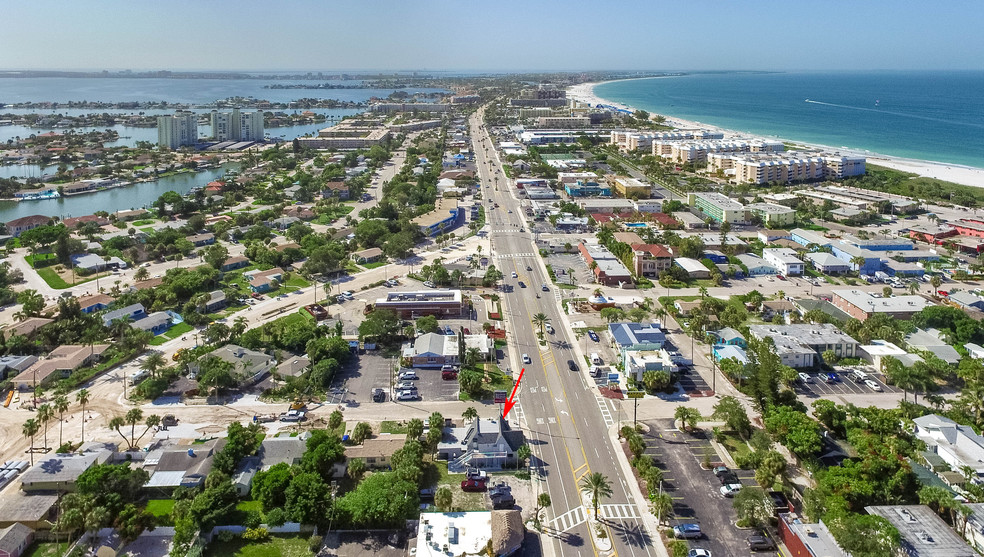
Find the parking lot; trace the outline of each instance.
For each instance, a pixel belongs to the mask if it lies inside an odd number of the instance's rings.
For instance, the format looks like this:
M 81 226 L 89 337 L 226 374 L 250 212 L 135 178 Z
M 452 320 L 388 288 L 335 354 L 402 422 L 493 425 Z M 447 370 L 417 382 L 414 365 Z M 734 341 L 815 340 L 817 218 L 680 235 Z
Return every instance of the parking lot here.
M 712 464 L 720 464 L 719 459 L 705 432 L 687 433 L 677 430 L 671 419 L 646 422 L 650 432 L 643 434 L 647 446 L 645 454 L 653 458 L 656 464 L 663 472 L 663 490 L 673 497 L 673 515 L 669 521 L 671 526 L 687 523 L 699 523 L 703 534 L 703 538 L 688 541 L 689 547 L 708 549 L 712 555 L 745 556 L 755 555 L 747 548 L 745 539 L 753 530 L 739 530 L 734 524 L 737 519 L 730 500 L 720 494 L 720 482 L 711 470 L 704 470 L 701 465 L 709 453 Z M 749 470 L 733 470 L 743 485 L 755 485 L 754 472 Z
M 558 253 L 558 254 L 549 254 L 545 261 L 551 266 L 555 273 L 558 282 L 570 285 L 571 281 L 569 272 L 572 268 L 574 272 L 574 285 L 590 284 L 594 282 L 594 277 L 590 270 L 579 255 L 575 254 Z M 576 243 L 576 240 L 571 243 Z
M 385 358 L 373 351 L 368 351 L 359 355 L 343 366 L 334 378 L 328 393 L 327 404 L 342 404 L 353 406 L 372 403 L 372 391 L 376 388 L 383 388 L 388 394 L 392 372 L 396 364 L 395 359 Z
M 879 374 L 872 373 L 870 369 L 865 371 L 869 380 L 879 385 L 882 391 L 876 391 L 864 382 L 857 382 L 855 378 L 846 368 L 835 368 L 834 376 L 835 380 L 825 379 L 826 373 L 808 373 L 813 382 L 796 381 L 795 389 L 798 393 L 810 396 L 824 397 L 834 395 L 851 394 L 856 395 L 892 393 L 902 393 L 901 389 L 886 384 L 883 377 Z

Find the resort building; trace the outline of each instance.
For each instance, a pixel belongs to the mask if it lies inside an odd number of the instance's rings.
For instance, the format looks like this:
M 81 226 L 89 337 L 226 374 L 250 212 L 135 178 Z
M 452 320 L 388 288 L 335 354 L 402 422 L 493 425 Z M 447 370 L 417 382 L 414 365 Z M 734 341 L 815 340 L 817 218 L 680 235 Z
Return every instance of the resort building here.
M 823 179 L 823 162 L 820 156 L 791 152 L 783 154 L 757 153 L 711 153 L 707 155 L 707 168 L 709 172 L 721 172 L 735 183 L 767 184 L 772 182 L 787 183 L 795 181 L 811 181 Z
M 654 141 L 652 147 L 652 154 L 679 163 L 707 161 L 711 153 L 781 153 L 784 149 L 783 142 L 767 141 L 747 141 L 719 140 L 717 141 L 698 142 L 678 141 Z
M 751 214 L 761 220 L 762 224 L 772 227 L 777 227 L 786 226 L 794 224 L 796 213 L 793 209 L 780 205 L 769 203 L 756 203 L 744 206 Z
M 158 146 L 163 148 L 176 149 L 182 146 L 198 144 L 198 118 L 195 113 L 184 111 L 179 111 L 173 115 L 163 115 L 157 117 L 158 135 Z
M 779 270 L 780 274 L 788 276 L 798 276 L 803 274 L 804 270 L 804 264 L 798 257 L 794 250 L 787 248 L 768 248 L 763 250 L 763 256 L 764 260 Z
M 316 149 L 356 149 L 367 148 L 383 143 L 390 138 L 391 132 L 382 120 L 370 118 L 354 118 L 344 120 L 330 127 L 320 130 L 317 137 L 310 138 L 302 137 L 297 139 L 303 146 Z
M 887 297 L 874 297 L 868 292 L 857 290 L 834 290 L 832 302 L 834 306 L 858 320 L 863 321 L 877 313 L 885 314 L 898 319 L 910 319 L 912 315 L 927 307 L 934 305 L 924 297 L 917 295 L 907 295 Z
M 576 128 L 583 128 L 590 127 L 592 123 L 590 117 L 584 116 L 542 116 L 537 119 L 537 126 L 541 128 L 559 128 L 563 129 Z
M 615 131 L 611 132 L 611 143 L 617 145 L 619 150 L 623 152 L 636 151 L 651 151 L 654 141 L 660 141 L 667 142 L 671 141 L 723 139 L 723 132 L 714 132 L 706 130 L 673 130 L 675 131 L 655 132 Z
M 388 113 L 409 112 L 424 112 L 441 113 L 451 111 L 451 106 L 447 104 L 429 103 L 377 103 L 369 105 L 372 112 Z
M 719 223 L 747 224 L 748 220 L 746 209 L 742 204 L 719 193 L 711 192 L 688 193 L 688 202 L 690 206 L 701 214 Z

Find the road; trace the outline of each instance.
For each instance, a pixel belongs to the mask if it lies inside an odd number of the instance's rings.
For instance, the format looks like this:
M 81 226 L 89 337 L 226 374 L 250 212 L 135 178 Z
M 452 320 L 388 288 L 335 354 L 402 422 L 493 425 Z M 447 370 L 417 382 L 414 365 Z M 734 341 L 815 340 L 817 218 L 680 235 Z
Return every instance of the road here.
M 511 369 L 527 368 L 518 395 L 518 407 L 510 417 L 524 428 L 534 453 L 533 464 L 542 480 L 534 482 L 534 489 L 549 492 L 552 503 L 546 514 L 544 551 L 566 556 L 613 555 L 634 556 L 665 554 L 646 527 L 647 506 L 634 496 L 616 452 L 622 450 L 611 441 L 615 423 L 611 405 L 600 397 L 586 373 L 585 360 L 569 327 L 565 325 L 560 293 L 552 284 L 535 246 L 518 199 L 514 197 L 493 145 L 481 121 L 483 109 L 471 117 L 469 124 L 484 196 L 501 206 L 486 212 L 494 256 L 493 261 L 506 277 L 502 283 L 513 288 L 503 294 Z M 612 544 L 610 552 L 590 534 L 587 520 L 592 512 L 590 500 L 583 497 L 578 486 L 580 479 L 595 471 L 605 474 L 611 483 L 613 496 L 601 501 L 601 524 Z M 546 334 L 547 344 L 540 346 L 532 316 L 543 312 L 555 327 L 555 334 Z M 520 358 L 523 353 L 530 355 L 531 363 L 524 365 Z M 578 372 L 568 370 L 569 360 L 576 361 Z M 542 284 L 548 285 L 548 291 L 541 291 Z M 510 278 L 513 271 L 519 278 Z

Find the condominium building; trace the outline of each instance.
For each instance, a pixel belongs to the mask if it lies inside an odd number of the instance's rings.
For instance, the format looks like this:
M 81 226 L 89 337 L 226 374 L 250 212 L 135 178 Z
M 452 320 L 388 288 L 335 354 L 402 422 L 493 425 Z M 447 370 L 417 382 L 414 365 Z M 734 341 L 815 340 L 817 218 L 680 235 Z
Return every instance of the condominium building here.
M 349 119 L 327 128 L 320 130 L 317 137 L 311 138 L 302 137 L 297 139 L 303 146 L 318 149 L 357 149 L 369 147 L 383 143 L 389 139 L 391 134 L 390 130 L 381 120 L 373 119 Z
M 763 250 L 763 259 L 767 262 L 772 265 L 784 275 L 789 276 L 798 276 L 803 274 L 804 270 L 804 264 L 797 256 L 794 250 L 787 248 L 768 248 Z
M 538 128 L 557 128 L 564 129 L 589 127 L 591 124 L 591 118 L 586 116 L 542 116 L 537 119 Z
M 707 142 L 653 141 L 652 154 L 677 162 L 691 162 L 706 161 L 710 153 L 781 153 L 784 149 L 783 142 L 763 141 L 745 141 L 720 140 Z
M 657 132 L 615 131 L 611 132 L 611 143 L 617 145 L 619 150 L 625 152 L 642 150 L 643 151 L 651 151 L 655 141 L 665 142 L 701 139 L 723 139 L 723 133 L 704 130 L 674 130 L 676 131 Z
M 793 368 L 810 368 L 820 363 L 820 354 L 831 349 L 839 358 L 854 358 L 859 354 L 859 343 L 854 339 L 831 324 L 793 324 L 791 325 L 749 325 L 749 333 L 759 340 L 771 338 L 776 348 L 776 352 L 783 364 Z
M 198 120 L 196 114 L 186 111 L 179 111 L 173 115 L 165 115 L 157 117 L 158 131 L 158 146 L 173 149 L 188 145 L 196 145 L 198 141 Z
M 796 211 L 788 207 L 771 203 L 755 203 L 744 207 L 753 215 L 759 217 L 764 225 L 772 227 L 780 227 L 789 225 L 795 222 Z
M 724 222 L 739 224 L 744 224 L 748 223 L 747 212 L 744 205 L 719 193 L 711 192 L 688 193 L 688 202 L 691 207 L 699 211 L 699 213 L 719 223 Z
M 235 108 L 230 111 L 221 111 L 213 110 L 210 115 L 213 139 L 217 141 L 262 141 L 264 137 L 264 126 L 263 113 L 259 111 L 242 112 L 239 108 Z
M 610 175 L 605 177 L 618 196 L 626 198 L 633 197 L 631 198 L 644 199 L 650 197 L 652 190 L 652 186 L 634 178 Z
M 862 156 L 851 156 L 829 155 L 823 156 L 824 168 L 824 176 L 828 178 L 839 178 L 862 175 L 866 172 L 866 159 Z
M 449 104 L 427 103 L 377 103 L 370 105 L 370 110 L 374 112 L 390 113 L 405 112 L 448 112 L 451 108 Z
M 735 183 L 746 183 L 763 184 L 772 182 L 785 183 L 796 181 L 804 181 L 819 180 L 823 178 L 823 159 L 819 156 L 791 152 L 783 155 L 768 153 L 711 153 L 707 155 L 708 170 L 712 172 L 721 171 Z

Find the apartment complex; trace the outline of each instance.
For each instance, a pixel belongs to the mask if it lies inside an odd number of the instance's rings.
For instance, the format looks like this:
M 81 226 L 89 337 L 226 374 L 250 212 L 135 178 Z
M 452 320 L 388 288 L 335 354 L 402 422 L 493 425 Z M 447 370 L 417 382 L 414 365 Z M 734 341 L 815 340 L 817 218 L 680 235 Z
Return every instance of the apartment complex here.
M 722 171 L 732 182 L 762 184 L 773 182 L 784 183 L 802 181 L 819 180 L 823 178 L 823 159 L 819 156 L 791 152 L 786 154 L 768 153 L 711 153 L 707 155 L 708 170 L 712 172 Z
M 587 116 L 542 116 L 537 119 L 538 128 L 559 128 L 563 129 L 578 128 L 584 128 L 589 127 L 592 123 L 591 118 Z
M 317 137 L 310 138 L 302 137 L 297 139 L 304 147 L 319 149 L 355 149 L 366 148 L 383 143 L 389 139 L 391 134 L 389 129 L 382 121 L 373 119 L 349 119 L 327 128 L 320 130 Z
M 833 290 L 833 305 L 858 320 L 863 321 L 877 313 L 885 314 L 898 319 L 910 319 L 912 315 L 927 307 L 934 305 L 925 298 L 918 295 L 907 295 L 887 297 L 875 297 L 871 293 L 858 290 Z
M 917 210 L 919 206 L 918 202 L 907 197 L 856 188 L 840 186 L 820 186 L 794 192 L 797 196 L 811 198 L 820 202 L 829 200 L 842 207 L 852 208 L 863 211 L 876 208 L 885 203 L 890 205 L 889 210 L 894 213 L 907 213 Z
M 771 227 L 778 227 L 787 226 L 795 223 L 795 219 L 796 211 L 788 207 L 771 203 L 754 203 L 745 207 L 751 214 L 759 218 L 764 225 Z
M 746 224 L 748 220 L 744 205 L 719 193 L 711 192 L 688 193 L 688 204 L 693 208 L 698 210 L 700 214 L 720 223 L 725 222 L 737 224 Z
M 776 348 L 776 352 L 783 364 L 793 368 L 810 368 L 820 364 L 820 355 L 827 350 L 832 350 L 840 358 L 855 358 L 859 353 L 859 345 L 857 341 L 831 324 L 794 324 L 790 325 L 749 325 L 749 333 L 759 340 L 771 338 Z
M 198 122 L 197 115 L 188 111 L 179 111 L 172 115 L 165 115 L 157 117 L 158 133 L 158 146 L 173 149 L 183 146 L 198 144 Z
M 654 142 L 659 141 L 712 140 L 724 138 L 723 132 L 703 130 L 688 130 L 683 129 L 674 131 L 658 132 L 612 131 L 610 143 L 617 145 L 619 150 L 624 152 L 633 151 L 651 151 Z
M 221 111 L 213 110 L 210 115 L 213 139 L 217 141 L 262 141 L 264 137 L 264 126 L 263 113 L 259 111 L 242 112 L 239 108 L 235 108 L 230 111 Z
M 706 161 L 711 153 L 781 153 L 784 149 L 783 142 L 765 141 L 719 140 L 715 141 L 654 141 L 652 145 L 652 155 L 682 163 Z
M 451 108 L 449 104 L 427 103 L 377 103 L 370 105 L 370 110 L 374 112 L 388 113 L 409 112 L 424 112 L 439 113 L 448 112 Z
M 459 212 L 458 201 L 453 198 L 437 198 L 434 210 L 414 218 L 410 221 L 419 226 L 422 232 L 427 236 L 433 236 L 447 229 L 453 228 L 457 220 Z
M 787 248 L 768 248 L 763 250 L 763 259 L 767 262 L 772 265 L 782 274 L 788 276 L 799 276 L 803 274 L 804 270 L 804 264 L 797 256 L 794 250 Z
M 823 155 L 824 169 L 824 176 L 828 178 L 832 178 L 836 179 L 853 176 L 864 175 L 866 170 L 866 159 L 862 156 L 844 156 L 843 155 Z
M 652 192 L 652 186 L 634 178 L 610 175 L 605 178 L 618 195 L 625 198 L 633 197 L 631 198 L 644 199 L 650 197 Z

